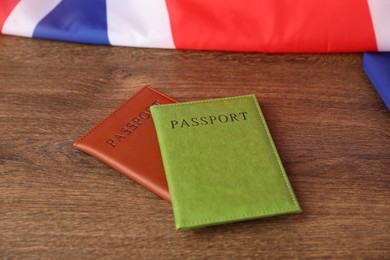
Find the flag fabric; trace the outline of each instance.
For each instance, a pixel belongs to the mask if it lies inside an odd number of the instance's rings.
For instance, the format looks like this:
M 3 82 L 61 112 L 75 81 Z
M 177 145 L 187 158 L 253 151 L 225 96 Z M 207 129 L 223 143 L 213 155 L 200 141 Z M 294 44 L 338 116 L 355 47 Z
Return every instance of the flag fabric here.
M 390 112 L 390 52 L 376 52 L 374 53 L 365 53 L 363 60 L 363 67 L 365 72 L 379 94 Z
M 390 51 L 390 0 L 227 0 L 0 0 L 0 32 L 4 34 L 85 43 L 122 46 L 208 50 L 296 53 Z

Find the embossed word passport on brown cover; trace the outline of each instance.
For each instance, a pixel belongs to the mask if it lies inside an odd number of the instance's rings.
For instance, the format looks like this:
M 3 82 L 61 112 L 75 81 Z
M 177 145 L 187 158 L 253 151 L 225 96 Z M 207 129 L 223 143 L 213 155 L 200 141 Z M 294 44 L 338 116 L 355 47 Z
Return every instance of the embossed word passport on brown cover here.
M 83 151 L 93 156 L 125 175 L 152 191 L 164 199 L 170 202 L 170 198 L 156 134 L 150 111 L 150 106 L 158 104 L 164 104 L 175 103 L 176 101 L 169 97 L 148 86 L 146 86 L 111 114 L 104 119 L 91 130 L 75 142 L 74 146 Z

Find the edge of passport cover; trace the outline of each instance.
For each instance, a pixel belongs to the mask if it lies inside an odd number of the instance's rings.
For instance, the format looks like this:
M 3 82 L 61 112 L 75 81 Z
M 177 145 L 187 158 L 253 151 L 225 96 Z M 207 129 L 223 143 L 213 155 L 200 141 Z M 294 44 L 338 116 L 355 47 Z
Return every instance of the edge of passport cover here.
M 151 116 L 142 123 L 146 129 L 142 129 L 139 124 L 139 131 L 132 130 L 138 139 L 137 142 L 141 142 L 144 148 L 155 155 L 152 162 L 148 162 L 148 166 L 144 161 L 139 161 L 140 166 L 134 164 L 134 160 L 142 160 L 142 158 L 136 159 L 136 156 L 146 156 L 145 152 L 139 151 L 131 152 L 131 146 L 132 140 L 128 140 L 130 136 L 134 138 L 131 132 L 123 141 L 118 139 L 116 145 L 121 144 L 120 151 L 116 150 L 109 150 L 113 147 L 102 145 L 102 138 L 107 139 L 107 136 L 111 137 L 122 129 L 113 129 L 110 125 L 113 120 L 117 125 L 126 126 L 132 119 L 148 109 L 152 103 L 152 99 L 157 101 L 157 97 L 163 97 L 165 103 L 173 103 L 178 102 L 150 86 L 145 86 L 126 101 L 123 104 L 102 120 L 89 131 L 77 140 L 73 145 L 78 149 L 94 157 L 135 181 L 170 203 L 170 197 L 160 154 L 157 138 Z M 146 93 L 156 96 L 150 99 L 148 107 L 138 108 L 134 103 Z M 120 156 L 125 152 L 132 160 L 126 160 Z M 130 113 L 128 117 L 119 119 L 114 117 L 124 117 L 123 111 Z M 142 172 L 147 168 L 154 168 L 154 172 Z
M 150 107 L 152 112 L 170 192 L 177 231 L 193 228 L 265 217 L 277 215 L 302 212 L 288 179 L 255 95 L 246 95 L 242 96 L 164 105 L 157 105 Z M 262 143 L 267 144 L 265 148 L 257 146 L 251 150 L 261 151 L 263 148 L 267 154 L 262 155 L 265 159 L 274 158 L 271 163 L 261 158 L 261 162 L 256 158 L 257 154 L 251 154 L 253 165 L 248 166 L 263 169 L 272 169 L 258 176 L 256 171 L 238 171 L 245 168 L 236 167 L 240 162 L 235 162 L 233 171 L 229 167 L 224 173 L 218 172 L 218 168 L 226 166 L 221 164 L 215 166 L 207 164 L 208 157 L 212 157 L 220 163 L 232 153 L 228 149 L 230 145 L 224 146 L 225 140 L 230 141 L 234 139 L 224 139 L 230 135 L 225 136 L 220 129 L 213 133 L 205 131 L 194 137 L 194 132 L 185 134 L 193 136 L 188 141 L 179 139 L 188 137 L 176 133 L 175 135 L 167 133 L 173 126 L 172 119 L 171 126 L 164 125 L 169 114 L 171 119 L 182 116 L 190 117 L 196 113 L 196 109 L 184 112 L 179 109 L 184 106 L 201 106 L 197 116 L 212 108 L 204 108 L 207 104 L 230 101 L 227 106 L 220 108 L 218 112 L 234 109 L 237 105 L 233 101 L 246 99 L 247 103 L 240 105 L 248 110 L 252 109 L 254 119 L 245 127 L 250 127 L 245 131 L 251 136 L 240 146 L 241 135 L 235 130 L 239 140 L 236 145 L 230 148 L 248 149 L 248 142 L 261 133 L 267 136 L 260 137 L 256 144 Z M 239 173 L 250 177 L 255 175 L 255 179 L 241 179 L 231 175 L 226 178 L 234 178 L 233 182 L 228 180 L 218 187 L 221 178 L 230 173 Z M 207 138 L 210 134 L 216 138 L 221 138 L 217 145 L 219 150 L 215 150 L 215 143 L 203 150 L 199 145 L 212 143 L 212 140 L 200 141 L 203 137 Z M 251 199 L 253 192 L 258 194 L 257 199 L 266 204 L 261 204 Z M 196 159 L 195 163 L 185 163 L 186 156 L 191 159 Z M 250 186 L 250 194 L 244 190 Z M 257 182 L 258 186 L 251 185 L 252 182 Z M 214 157 L 220 152 L 223 156 Z M 265 178 L 272 176 L 270 182 Z M 205 199 L 204 194 L 211 195 Z M 234 181 L 242 181 L 239 185 Z M 184 167 L 178 166 L 184 162 Z M 262 189 L 262 194 L 257 192 Z M 279 191 L 273 193 L 275 189 Z M 257 210 L 258 206 L 262 210 Z M 187 154 L 186 150 L 190 150 Z

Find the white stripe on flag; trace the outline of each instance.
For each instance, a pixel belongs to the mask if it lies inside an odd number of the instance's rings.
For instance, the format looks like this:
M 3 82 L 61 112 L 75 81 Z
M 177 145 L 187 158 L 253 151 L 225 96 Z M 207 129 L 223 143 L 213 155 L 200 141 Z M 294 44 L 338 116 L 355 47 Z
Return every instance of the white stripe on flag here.
M 165 0 L 130 0 L 126 1 L 116 0 L 107 0 L 107 23 L 109 40 L 112 45 L 127 46 L 142 47 L 175 48 L 172 36 L 168 12 Z
M 38 23 L 50 12 L 58 5 L 61 0 L 50 0 L 52 1 L 44 0 L 27 0 L 23 1 L 20 1 L 11 13 L 5 22 L 3 26 L 3 33 L 6 34 L 17 35 L 21 36 L 32 37 L 35 28 Z
M 378 49 L 378 51 L 390 51 L 390 0 L 368 0 L 371 16 L 374 28 Z

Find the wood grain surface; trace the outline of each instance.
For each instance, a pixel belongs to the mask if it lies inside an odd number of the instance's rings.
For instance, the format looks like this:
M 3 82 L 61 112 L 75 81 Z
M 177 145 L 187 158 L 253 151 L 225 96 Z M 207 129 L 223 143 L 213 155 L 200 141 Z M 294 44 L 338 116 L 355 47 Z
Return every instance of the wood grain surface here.
M 1 122 L 0 175 L 0 258 L 43 258 L 47 259 L 128 258 L 156 259 L 177 258 L 311 258 L 390 259 L 390 114 L 362 71 L 362 54 L 296 55 L 283 55 L 165 50 L 94 46 L 4 36 L 0 36 L 0 118 Z M 186 101 L 254 93 L 258 98 L 289 178 L 304 212 L 296 215 L 289 215 L 181 232 L 175 232 L 172 210 L 169 204 L 131 180 L 95 159 L 75 149 L 72 143 L 146 84 L 154 85 L 159 90 L 180 101 Z

